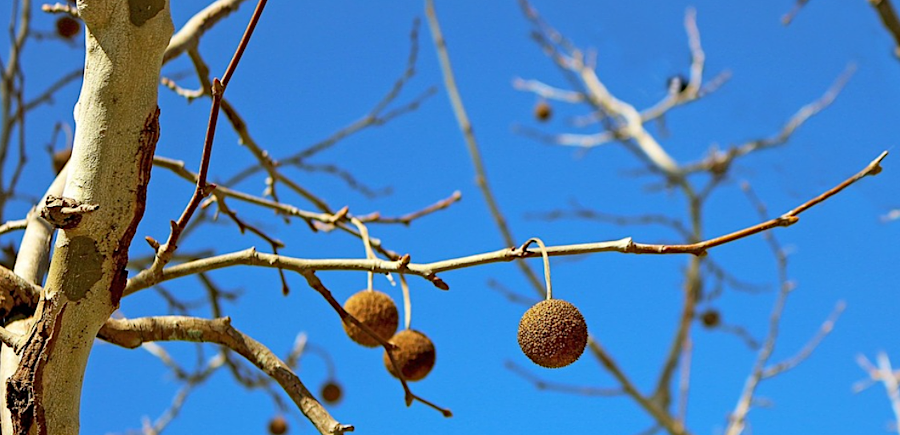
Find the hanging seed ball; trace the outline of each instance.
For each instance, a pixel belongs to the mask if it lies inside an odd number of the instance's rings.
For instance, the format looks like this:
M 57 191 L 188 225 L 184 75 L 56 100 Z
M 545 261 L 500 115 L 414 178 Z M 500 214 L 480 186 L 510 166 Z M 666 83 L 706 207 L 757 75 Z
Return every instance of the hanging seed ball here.
M 81 28 L 79 21 L 69 16 L 61 16 L 56 22 L 56 29 L 58 36 L 59 36 L 65 39 L 71 39 L 75 36 L 80 32 Z
M 405 379 L 409 381 L 417 381 L 423 379 L 434 367 L 436 356 L 435 348 L 431 340 L 421 332 L 407 329 L 399 332 L 388 341 L 398 347 L 393 352 L 394 359 L 400 367 Z M 385 366 L 393 376 L 397 377 L 396 373 L 386 350 L 383 356 Z
M 576 307 L 570 303 L 559 299 L 550 299 L 539 302 L 525 312 L 520 322 L 518 332 L 518 342 L 522 350 L 534 363 L 547 368 L 559 368 L 569 365 L 577 360 L 584 351 L 587 341 L 588 335 L 586 323 L 582 315 Z
M 536 104 L 534 111 L 534 115 L 537 120 L 543 122 L 547 121 L 551 118 L 552 114 L 552 110 L 550 105 L 545 101 L 541 101 Z
M 330 380 L 324 384 L 321 390 L 321 396 L 326 403 L 332 404 L 336 404 L 341 400 L 342 396 L 342 388 L 336 381 Z
M 713 309 L 709 309 L 701 314 L 701 321 L 704 326 L 708 328 L 713 328 L 719 326 L 721 322 L 721 315 L 717 310 Z
M 268 426 L 268 430 L 270 434 L 275 435 L 282 435 L 288 432 L 288 426 L 286 421 L 284 417 L 279 414 L 271 419 Z
M 399 316 L 397 308 L 392 299 L 387 294 L 377 291 L 371 291 L 363 290 L 350 297 L 343 306 L 345 310 L 386 340 L 394 334 L 397 329 L 399 321 Z M 343 320 L 344 329 L 350 338 L 359 344 L 368 347 L 378 346 L 379 342 L 364 331 L 347 320 Z

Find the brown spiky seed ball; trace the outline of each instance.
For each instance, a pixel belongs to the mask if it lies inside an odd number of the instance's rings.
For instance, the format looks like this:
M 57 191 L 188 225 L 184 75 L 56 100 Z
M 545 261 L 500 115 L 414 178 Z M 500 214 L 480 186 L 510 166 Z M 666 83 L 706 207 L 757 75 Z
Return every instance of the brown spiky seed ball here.
M 427 376 L 434 366 L 436 358 L 435 348 L 431 340 L 421 332 L 407 329 L 399 332 L 388 341 L 398 347 L 392 353 L 406 381 L 418 381 Z M 398 377 L 386 350 L 383 356 L 385 366 L 393 376 Z
M 288 432 L 288 426 L 286 421 L 284 417 L 279 414 L 271 419 L 268 426 L 268 430 L 270 434 L 275 435 L 282 435 Z
M 324 384 L 321 390 L 321 396 L 325 402 L 331 404 L 335 404 L 341 400 L 342 396 L 342 389 L 340 385 L 335 381 L 331 380 Z
M 65 39 L 71 39 L 79 33 L 81 28 L 81 25 L 79 21 L 71 17 L 67 16 L 63 16 L 56 20 L 56 26 L 57 34 L 61 37 Z
M 346 311 L 368 327 L 385 340 L 392 336 L 398 328 L 399 318 L 397 307 L 391 298 L 387 294 L 377 291 L 371 291 L 363 290 L 350 297 L 343 306 Z M 344 320 L 343 324 L 345 331 L 352 340 L 366 347 L 375 347 L 380 344 L 377 340 L 348 320 Z
M 543 122 L 547 121 L 551 118 L 552 114 L 552 110 L 550 105 L 545 101 L 539 101 L 535 106 L 534 111 L 534 115 L 537 120 Z
M 582 315 L 576 307 L 570 303 L 559 299 L 551 299 L 539 302 L 525 312 L 520 322 L 518 332 L 518 341 L 522 351 L 535 363 L 546 368 L 559 368 L 569 365 L 577 360 L 584 351 L 587 341 L 588 335 L 586 323 Z
M 721 322 L 721 315 L 716 309 L 710 309 L 701 314 L 701 321 L 705 327 L 709 328 L 713 328 L 719 326 Z

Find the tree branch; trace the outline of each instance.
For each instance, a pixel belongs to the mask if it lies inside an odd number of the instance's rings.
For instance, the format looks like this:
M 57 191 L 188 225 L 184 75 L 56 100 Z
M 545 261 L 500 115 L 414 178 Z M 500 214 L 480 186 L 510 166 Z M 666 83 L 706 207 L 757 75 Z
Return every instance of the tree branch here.
M 321 270 L 351 270 L 381 273 L 408 273 L 426 278 L 437 287 L 445 290 L 450 287 L 435 275 L 442 272 L 480 265 L 542 256 L 539 250 L 512 247 L 491 252 L 422 264 L 409 263 L 409 257 L 405 256 L 396 261 L 347 259 L 300 259 L 257 252 L 254 248 L 227 254 L 196 260 L 165 268 L 157 274 L 146 269 L 128 281 L 124 295 L 130 294 L 164 281 L 202 272 L 238 265 L 245 265 L 282 268 L 303 274 Z M 631 237 L 613 241 L 567 245 L 549 246 L 546 251 L 549 256 L 573 255 L 606 252 L 617 252 L 635 254 L 691 254 L 701 256 L 709 249 L 780 226 L 790 226 L 799 221 L 799 214 L 831 197 L 867 175 L 874 175 L 881 171 L 880 163 L 887 155 L 886 150 L 862 170 L 833 188 L 795 208 L 782 216 L 715 238 L 691 244 L 646 244 L 633 242 Z
M 135 348 L 145 342 L 162 341 L 178 341 L 215 343 L 226 347 L 241 355 L 269 376 L 277 381 L 303 413 L 322 434 L 340 434 L 353 431 L 353 426 L 345 425 L 336 421 L 313 396 L 293 371 L 270 350 L 265 346 L 234 328 L 229 317 L 220 318 L 211 320 L 178 316 L 162 316 L 133 319 L 109 319 L 100 331 L 99 336 L 112 343 L 129 348 Z
M 217 0 L 193 16 L 171 39 L 168 46 L 164 52 L 163 59 L 164 64 L 178 56 L 189 48 L 194 47 L 198 44 L 200 38 L 219 21 L 238 9 L 238 7 L 246 0 Z
M 869 2 L 875 9 L 884 26 L 895 40 L 895 55 L 900 57 L 900 20 L 890 0 L 869 0 Z

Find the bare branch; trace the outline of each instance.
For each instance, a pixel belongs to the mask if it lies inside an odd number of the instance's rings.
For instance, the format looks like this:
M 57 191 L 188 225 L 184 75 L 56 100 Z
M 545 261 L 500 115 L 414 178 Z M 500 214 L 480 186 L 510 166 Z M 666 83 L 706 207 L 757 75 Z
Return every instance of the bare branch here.
M 171 231 L 167 241 L 157 249 L 157 257 L 150 269 L 158 274 L 168 262 L 177 247 L 178 240 L 199 204 L 210 192 L 210 187 L 206 182 L 219 111 L 220 103 L 230 80 L 252 35 L 254 29 L 264 9 L 267 0 L 259 0 L 256 8 L 225 72 L 221 81 L 214 79 L 212 89 L 212 101 L 208 125 L 202 153 L 196 188 L 190 200 L 178 221 L 171 223 Z
M 229 317 L 225 317 L 211 320 L 177 316 L 162 316 L 132 319 L 109 319 L 101 330 L 99 336 L 112 343 L 129 348 L 134 348 L 145 342 L 158 341 L 173 341 L 206 342 L 222 345 L 241 355 L 269 376 L 277 381 L 298 407 L 322 434 L 340 434 L 353 431 L 353 426 L 342 424 L 333 419 L 327 411 L 314 397 L 292 370 L 265 346 L 234 328 Z
M 689 432 L 684 428 L 683 423 L 677 421 L 666 411 L 640 393 L 627 376 L 596 339 L 595 337 L 589 335 L 588 346 L 592 353 L 620 384 L 624 393 L 631 398 L 654 418 L 658 424 L 664 428 L 672 435 L 689 435 Z
M 188 49 L 197 45 L 200 39 L 206 31 L 213 27 L 216 23 L 238 9 L 238 7 L 246 0 L 217 0 L 193 16 L 171 39 L 163 57 L 164 64 L 173 59 Z
M 684 165 L 684 173 L 692 173 L 702 171 L 722 172 L 736 159 L 753 152 L 785 145 L 798 128 L 799 128 L 808 120 L 832 104 L 852 76 L 856 69 L 855 65 L 850 64 L 820 98 L 804 106 L 796 112 L 777 134 L 768 138 L 754 140 L 731 148 L 724 152 L 713 151 L 704 161 Z
M 884 26 L 895 40 L 895 55 L 900 57 L 900 20 L 890 0 L 869 0 L 869 2 L 875 9 Z
M 506 368 L 533 384 L 538 389 L 552 391 L 582 396 L 607 397 L 619 396 L 624 394 L 621 389 L 613 388 L 605 388 L 587 387 L 549 382 L 510 361 L 506 362 Z
M 23 230 L 27 227 L 28 219 L 21 219 L 19 220 L 8 221 L 0 225 L 0 234 L 4 234 L 12 231 Z
M 898 383 L 898 378 L 892 369 L 890 361 L 886 353 L 882 352 L 877 356 L 878 366 L 878 379 L 884 384 L 895 418 L 895 424 L 897 432 L 900 433 L 900 383 Z
M 496 251 L 424 264 L 409 263 L 409 257 L 405 256 L 396 261 L 343 259 L 308 260 L 261 253 L 253 249 L 193 261 L 169 267 L 156 273 L 149 268 L 128 281 L 124 294 L 128 295 L 163 281 L 211 270 L 237 265 L 246 265 L 282 268 L 304 274 L 321 270 L 352 270 L 382 273 L 408 273 L 426 278 L 439 288 L 444 289 L 450 288 L 436 274 L 442 272 L 480 265 L 541 256 L 541 251 L 511 247 Z M 684 254 L 703 255 L 711 248 L 780 226 L 789 226 L 799 221 L 799 214 L 829 198 L 864 177 L 880 172 L 880 163 L 888 153 L 884 151 L 864 169 L 833 188 L 777 218 L 719 237 L 691 244 L 665 245 L 634 243 L 630 237 L 612 241 L 547 247 L 546 253 L 551 256 L 572 255 L 605 252 L 616 252 L 638 254 Z
M 858 355 L 857 362 L 862 369 L 867 372 L 869 378 L 855 383 L 852 390 L 857 393 L 879 382 L 884 385 L 895 419 L 894 425 L 894 431 L 900 433 L 900 373 L 891 367 L 891 363 L 886 353 L 880 351 L 877 356 L 877 367 L 870 362 L 864 355 Z
M 631 105 L 616 98 L 599 79 L 593 66 L 585 60 L 584 52 L 565 42 L 561 48 L 567 52 L 562 53 L 557 45 L 545 45 L 545 52 L 564 70 L 569 71 L 584 89 L 591 105 L 608 116 L 610 124 L 607 128 L 620 140 L 629 141 L 634 145 L 633 149 L 655 169 L 660 171 L 677 182 L 681 177 L 681 170 L 678 164 L 646 129 L 641 114 Z M 557 32 L 541 21 L 535 9 L 523 0 L 520 3 L 528 19 L 534 23 L 541 33 L 540 39 L 562 41 Z M 696 50 L 692 55 L 698 55 L 702 66 L 702 50 Z M 699 37 L 697 37 L 695 47 L 699 49 Z M 701 66 L 697 71 L 703 71 Z
M 59 79 L 36 97 L 32 99 L 19 108 L 19 111 L 27 112 L 45 103 L 51 103 L 53 100 L 53 95 L 59 90 L 68 84 L 82 77 L 84 70 L 80 68 L 72 71 Z
M 452 195 L 420 210 L 416 211 L 397 217 L 382 217 L 379 213 L 375 213 L 368 215 L 357 217 L 361 222 L 385 224 L 394 223 L 399 223 L 405 225 L 410 225 L 414 220 L 444 209 L 461 200 L 462 196 L 460 191 L 455 191 Z
M 782 24 L 786 26 L 792 23 L 792 22 L 796 17 L 809 0 L 796 0 L 795 4 L 791 10 L 782 16 Z
M 832 330 L 838 318 L 843 311 L 846 305 L 843 301 L 837 303 L 833 311 L 826 321 L 822 324 L 817 333 L 796 355 L 784 361 L 778 363 L 765 369 L 762 375 L 763 379 L 769 378 L 794 368 L 808 358 L 817 347 Z

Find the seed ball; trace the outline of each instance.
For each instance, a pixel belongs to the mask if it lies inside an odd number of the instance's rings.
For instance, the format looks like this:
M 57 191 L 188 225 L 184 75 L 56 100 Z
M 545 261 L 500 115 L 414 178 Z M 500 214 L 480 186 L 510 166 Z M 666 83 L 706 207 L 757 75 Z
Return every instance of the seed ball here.
M 704 326 L 708 328 L 713 328 L 719 326 L 721 322 L 721 315 L 716 309 L 710 309 L 701 314 L 701 321 Z
M 399 321 L 399 316 L 397 308 L 392 299 L 387 294 L 377 291 L 370 291 L 364 290 L 355 294 L 348 299 L 343 306 L 346 311 L 368 327 L 381 337 L 386 340 L 394 334 L 397 329 Z M 343 325 L 345 331 L 352 340 L 365 347 L 374 347 L 379 345 L 378 341 L 348 320 L 344 320 Z
M 552 114 L 552 110 L 550 105 L 545 101 L 541 101 L 536 104 L 534 111 L 534 115 L 537 120 L 543 122 L 547 121 L 551 118 Z
M 586 323 L 582 315 L 576 307 L 570 303 L 559 299 L 549 299 L 538 303 L 525 312 L 520 322 L 518 332 L 518 342 L 524 354 L 535 363 L 546 368 L 557 368 L 564 367 L 573 363 L 580 357 L 586 346 L 588 335 Z
M 342 396 L 342 389 L 340 385 L 335 381 L 331 380 L 324 384 L 321 390 L 321 396 L 326 403 L 332 404 L 336 404 L 341 400 Z
M 81 28 L 79 21 L 71 17 L 67 16 L 61 16 L 56 22 L 56 26 L 57 34 L 61 37 L 65 39 L 71 39 L 79 33 Z
M 427 376 L 434 366 L 436 358 L 435 348 L 431 340 L 421 332 L 407 329 L 399 332 L 388 341 L 398 347 L 392 353 L 394 358 L 407 381 L 418 381 Z M 383 356 L 385 366 L 393 376 L 397 377 L 394 367 L 386 350 Z
M 269 423 L 268 428 L 269 433 L 273 435 L 282 435 L 288 432 L 288 426 L 286 421 L 284 417 L 279 415 L 272 418 Z

